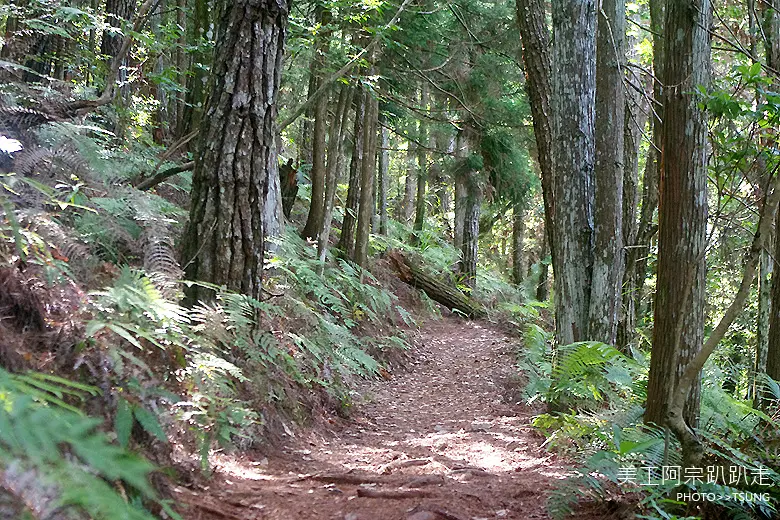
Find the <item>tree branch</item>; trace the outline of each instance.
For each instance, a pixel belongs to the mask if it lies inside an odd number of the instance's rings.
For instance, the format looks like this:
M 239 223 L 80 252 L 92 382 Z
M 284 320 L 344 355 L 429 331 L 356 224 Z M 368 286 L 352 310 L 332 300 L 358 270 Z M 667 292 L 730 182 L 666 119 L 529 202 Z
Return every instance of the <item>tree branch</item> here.
M 386 24 L 382 30 L 377 32 L 371 42 L 341 68 L 329 77 L 322 81 L 318 89 L 302 104 L 297 107 L 289 117 L 280 123 L 277 132 L 281 132 L 296 120 L 323 95 L 327 92 L 332 84 L 346 74 L 359 60 L 373 49 L 379 42 L 383 33 L 397 22 L 403 12 L 412 0 L 404 0 L 398 10 L 390 21 Z

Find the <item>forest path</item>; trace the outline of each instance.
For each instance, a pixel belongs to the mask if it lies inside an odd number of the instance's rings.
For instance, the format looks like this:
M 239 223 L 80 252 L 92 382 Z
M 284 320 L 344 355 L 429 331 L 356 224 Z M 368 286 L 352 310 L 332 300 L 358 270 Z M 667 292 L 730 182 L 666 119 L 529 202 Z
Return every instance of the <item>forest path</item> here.
M 188 490 L 178 488 L 177 499 L 188 507 L 183 516 L 188 520 L 237 519 L 246 520 L 415 520 L 548 519 L 545 508 L 547 494 L 566 470 L 539 446 L 543 440 L 528 424 L 534 412 L 519 402 L 519 381 L 513 361 L 518 342 L 487 324 L 448 318 L 426 324 L 419 333 L 413 366 L 407 371 L 395 374 L 389 381 L 366 382 L 360 389 L 365 401 L 357 406 L 352 418 L 323 433 L 322 428 L 287 438 L 287 444 L 277 453 L 255 462 L 225 459 L 208 488 Z

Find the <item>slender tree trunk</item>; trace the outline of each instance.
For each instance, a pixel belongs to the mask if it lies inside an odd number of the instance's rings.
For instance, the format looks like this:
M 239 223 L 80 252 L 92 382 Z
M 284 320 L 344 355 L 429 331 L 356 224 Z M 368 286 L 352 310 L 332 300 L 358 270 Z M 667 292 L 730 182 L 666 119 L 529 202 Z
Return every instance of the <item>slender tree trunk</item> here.
M 554 247 L 556 330 L 556 341 L 562 345 L 589 339 L 589 315 L 591 279 L 593 263 L 593 180 L 595 156 L 594 123 L 596 48 L 594 35 L 596 27 L 596 10 L 594 0 L 552 0 L 554 38 L 553 57 L 555 72 L 553 77 L 554 129 L 553 154 L 555 214 L 556 229 Z
M 524 247 L 525 227 L 525 212 L 523 208 L 520 204 L 515 204 L 513 209 L 512 232 L 512 277 L 515 284 L 520 284 L 525 280 L 526 267 Z
M 361 167 L 361 192 L 357 226 L 354 261 L 360 266 L 365 268 L 367 266 L 369 238 L 375 207 L 373 193 L 373 182 L 375 177 L 377 132 L 378 100 L 367 94 L 365 114 L 364 133 L 364 142 L 365 150 Z
M 548 236 L 546 233 L 542 238 L 542 242 L 540 254 L 540 260 L 539 277 L 536 290 L 536 297 L 537 301 L 544 302 L 549 298 L 549 286 L 548 282 L 549 274 L 549 265 L 547 258 L 549 255 L 549 249 Z
M 776 381 L 780 381 L 780 267 L 778 267 L 780 246 L 780 212 L 777 218 L 775 229 L 775 236 L 774 265 L 772 278 L 770 324 L 766 365 L 766 373 Z M 769 67 L 773 70 L 777 70 L 780 65 L 780 0 L 768 0 L 763 3 L 763 31 L 765 38 L 766 60 Z
M 554 219 L 554 190 L 555 180 L 553 168 L 553 125 L 551 104 L 552 94 L 552 67 L 550 53 L 550 37 L 546 21 L 545 2 L 541 0 L 516 0 L 517 17 L 522 43 L 522 53 L 526 78 L 526 85 L 532 117 L 535 137 L 537 161 L 541 174 L 542 191 L 545 214 L 545 230 L 549 244 L 555 244 L 554 234 L 555 230 Z M 556 256 L 553 250 L 552 257 Z
M 261 284 L 266 237 L 279 231 L 281 212 L 276 141 L 277 98 L 281 74 L 288 9 L 286 4 L 263 0 L 236 0 L 227 6 L 221 17 L 212 79 L 213 86 L 203 127 L 193 181 L 190 220 L 184 236 L 183 255 L 187 279 L 210 282 L 259 299 L 262 290 Z M 213 297 L 213 291 L 193 284 L 185 290 L 189 304 Z
M 463 278 L 463 284 L 472 289 L 476 287 L 477 279 L 477 272 L 480 212 L 482 200 L 482 193 L 477 173 L 467 166 L 464 173 L 464 183 L 465 191 L 462 202 L 463 208 L 463 235 L 461 247 L 461 257 L 460 272 Z M 476 130 L 467 124 L 463 131 L 467 154 L 464 156 L 468 158 L 468 153 L 478 149 Z
M 416 155 L 417 145 L 410 141 L 408 144 L 406 158 L 406 173 L 404 195 L 401 206 L 400 217 L 405 223 L 410 223 L 413 214 L 416 189 L 417 184 L 416 177 Z
M 780 259 L 778 255 L 780 251 L 780 239 L 777 232 L 780 227 L 780 213 L 778 213 L 777 219 L 775 225 L 775 240 L 773 276 L 772 277 L 771 287 L 770 322 L 768 340 L 768 346 L 765 363 L 767 375 L 776 381 L 780 381 L 780 275 L 776 275 L 780 270 L 778 266 Z
M 211 57 L 201 50 L 203 40 L 209 25 L 209 0 L 194 0 L 188 39 L 190 45 L 194 49 L 191 54 L 190 74 L 188 80 L 188 88 L 185 98 L 183 136 L 199 128 L 207 94 L 207 76 L 206 71 Z
M 301 234 L 305 238 L 316 238 L 322 226 L 326 169 L 326 145 L 328 102 L 330 97 L 326 94 L 319 97 L 314 106 L 314 115 L 312 151 L 312 165 L 310 173 L 311 185 L 311 200 L 307 220 Z M 316 78 L 314 82 L 318 88 L 323 80 L 322 76 L 329 45 L 330 35 L 326 29 L 318 33 L 311 68 L 311 74 Z M 317 18 L 320 23 L 325 26 L 330 22 L 330 13 L 322 5 L 315 8 L 318 12 Z
M 388 209 L 387 205 L 389 181 L 389 132 L 384 124 L 380 124 L 379 133 L 380 131 L 380 148 L 378 151 L 378 174 L 379 188 L 378 193 L 379 223 L 379 233 L 382 235 L 388 235 Z M 383 122 L 383 116 L 380 115 L 380 122 Z
M 454 222 L 453 245 L 458 250 L 462 249 L 464 241 L 465 204 L 466 192 L 465 174 L 460 166 L 453 174 L 455 179 L 454 196 Z M 455 154 L 456 158 L 464 160 L 468 157 L 469 151 L 467 143 L 463 136 L 462 130 L 456 138 L 456 147 Z
M 769 348 L 770 318 L 772 310 L 772 284 L 770 280 L 773 270 L 773 260 L 769 250 L 769 244 L 761 251 L 759 260 L 760 264 L 758 282 L 758 301 L 756 349 L 752 390 L 754 401 L 758 407 L 762 404 L 762 392 L 756 382 L 756 375 L 766 373 L 768 352 Z
M 665 62 L 662 80 L 666 87 L 663 94 L 664 108 L 663 147 L 659 217 L 658 273 L 653 338 L 645 418 L 647 423 L 666 424 L 673 391 L 685 367 L 703 345 L 706 265 L 705 257 L 707 214 L 706 182 L 707 178 L 707 119 L 695 96 L 696 87 L 709 85 L 711 8 L 709 0 L 668 0 L 666 16 Z M 696 427 L 699 413 L 700 384 L 693 384 L 683 415 L 689 426 Z
M 339 95 L 337 109 L 330 130 L 328 149 L 326 176 L 326 182 L 322 228 L 318 234 L 318 258 L 323 264 L 326 259 L 337 187 L 342 163 L 345 130 L 348 123 L 349 113 L 352 103 L 353 87 L 346 85 L 342 85 Z
M 617 338 L 617 346 L 626 353 L 633 340 L 636 323 L 635 300 L 636 282 L 634 264 L 635 258 L 632 252 L 637 243 L 638 224 L 637 220 L 639 173 L 639 156 L 642 139 L 642 133 L 647 124 L 647 112 L 649 108 L 642 93 L 648 89 L 639 74 L 628 72 L 627 81 L 632 87 L 627 90 L 624 132 L 624 152 L 623 213 L 623 234 L 624 242 L 627 246 L 623 254 L 625 262 L 622 285 L 622 303 Z M 628 46 L 634 48 L 633 41 Z M 647 159 L 652 161 L 649 153 Z M 652 94 L 647 92 L 648 97 Z
M 623 272 L 624 268 L 623 211 L 624 145 L 625 113 L 624 78 L 625 70 L 625 21 L 626 13 L 624 0 L 602 0 L 598 17 L 595 120 L 595 145 L 593 267 L 592 273 L 589 312 L 589 338 L 611 344 L 616 342 L 618 319 L 621 303 Z
M 355 112 L 353 138 L 354 139 L 349 176 L 347 196 L 338 248 L 350 259 L 354 259 L 355 231 L 355 226 L 357 218 L 358 204 L 361 193 L 360 177 L 365 147 L 363 126 L 365 122 L 367 101 L 367 95 L 364 89 L 358 85 L 358 91 L 355 96 Z
M 425 146 L 429 146 L 427 133 L 424 122 L 420 119 L 418 128 L 417 137 L 420 144 L 417 148 L 417 163 L 418 167 L 416 196 L 415 205 L 415 218 L 413 227 L 412 242 L 413 246 L 419 244 L 420 235 L 423 231 L 426 211 L 426 201 L 427 191 L 426 187 L 428 178 L 428 154 Z M 427 83 L 424 83 L 421 89 L 421 109 L 426 111 L 428 103 L 428 92 Z

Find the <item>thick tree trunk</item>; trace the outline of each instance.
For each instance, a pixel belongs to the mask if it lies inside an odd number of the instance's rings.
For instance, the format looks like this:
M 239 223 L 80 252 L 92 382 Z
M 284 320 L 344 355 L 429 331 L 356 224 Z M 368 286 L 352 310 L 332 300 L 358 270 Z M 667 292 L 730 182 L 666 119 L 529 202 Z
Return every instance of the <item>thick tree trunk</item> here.
M 552 151 L 553 143 L 553 125 L 551 104 L 552 92 L 552 65 L 549 51 L 550 45 L 550 37 L 546 21 L 545 2 L 541 0 L 516 0 L 517 17 L 522 43 L 522 53 L 526 79 L 526 85 L 532 117 L 535 137 L 537 161 L 541 172 L 542 193 L 545 213 L 545 230 L 549 244 L 555 244 L 554 235 L 555 230 L 554 219 L 554 186 L 555 182 Z
M 266 237 L 280 230 L 281 202 L 276 144 L 277 97 L 281 74 L 288 9 L 286 3 L 269 0 L 237 0 L 226 7 L 221 17 L 213 73 L 213 86 L 206 114 L 193 181 L 190 219 L 184 238 L 183 256 L 187 279 L 209 282 L 260 299 L 261 284 Z M 213 297 L 213 291 L 192 284 L 186 291 L 188 303 Z
M 625 60 L 625 0 L 602 0 L 598 17 L 595 121 L 595 148 L 593 258 L 589 312 L 589 338 L 611 344 L 616 342 L 618 319 L 621 304 L 622 284 L 624 266 L 623 213 L 624 140 L 625 116 L 624 76 Z
M 378 109 L 378 99 L 367 94 L 365 115 L 364 134 L 364 142 L 365 150 L 361 167 L 361 192 L 356 235 L 354 260 L 361 267 L 367 268 L 369 237 L 373 220 L 375 208 L 373 192 L 373 184 L 376 173 L 377 125 Z
M 353 145 L 348 184 L 347 196 L 338 247 L 345 254 L 346 258 L 354 259 L 355 234 L 355 226 L 357 218 L 358 205 L 361 191 L 360 180 L 365 144 L 363 138 L 367 95 L 364 89 L 358 85 L 355 97 L 355 111 L 353 137 Z
M 695 96 L 696 87 L 709 85 L 710 41 L 709 32 L 711 13 L 710 0 L 668 0 L 665 24 L 666 30 L 663 84 L 664 115 L 661 180 L 660 184 L 658 274 L 653 337 L 645 419 L 648 423 L 667 424 L 671 395 L 684 368 L 703 344 L 706 264 L 705 260 L 707 213 L 706 183 L 707 179 L 707 119 Z M 685 420 L 692 428 L 698 424 L 700 385 L 694 383 L 685 408 Z
M 326 144 L 328 105 L 329 97 L 327 94 L 319 97 L 314 106 L 314 114 L 312 150 L 312 165 L 310 173 L 311 187 L 311 200 L 307 220 L 301 234 L 305 238 L 315 239 L 322 228 L 322 223 L 324 207 L 324 197 L 326 169 Z M 318 88 L 322 81 L 322 76 L 329 45 L 330 35 L 328 31 L 318 31 L 311 68 L 311 73 L 315 78 L 314 82 Z M 318 14 L 317 19 L 323 25 L 328 25 L 331 13 L 321 6 L 316 7 Z
M 595 156 L 594 121 L 596 47 L 595 43 L 596 9 L 594 0 L 553 0 L 552 6 L 554 35 L 553 56 L 555 71 L 553 78 L 554 133 L 553 152 L 555 215 L 556 231 L 553 245 L 555 282 L 556 338 L 561 345 L 589 339 L 589 316 L 591 277 L 593 264 L 593 177 Z

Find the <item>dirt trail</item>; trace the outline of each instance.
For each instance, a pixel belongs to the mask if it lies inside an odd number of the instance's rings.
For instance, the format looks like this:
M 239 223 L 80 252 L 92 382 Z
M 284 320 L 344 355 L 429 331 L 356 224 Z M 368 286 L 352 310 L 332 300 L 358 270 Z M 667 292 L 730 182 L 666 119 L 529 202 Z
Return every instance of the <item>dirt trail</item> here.
M 361 390 L 367 401 L 359 406 L 350 421 L 327 434 L 312 432 L 306 437 L 290 437 L 282 453 L 254 462 L 225 460 L 209 488 L 190 490 L 179 489 L 178 500 L 189 505 L 184 517 L 190 520 L 235 519 L 302 520 L 312 519 L 355 520 L 417 520 L 536 519 L 548 518 L 545 509 L 546 495 L 564 473 L 563 466 L 538 446 L 543 441 L 528 425 L 533 412 L 518 401 L 517 377 L 513 369 L 515 341 L 487 325 L 450 318 L 427 324 L 420 333 L 414 366 L 407 372 L 395 374 L 389 381 L 369 382 Z

